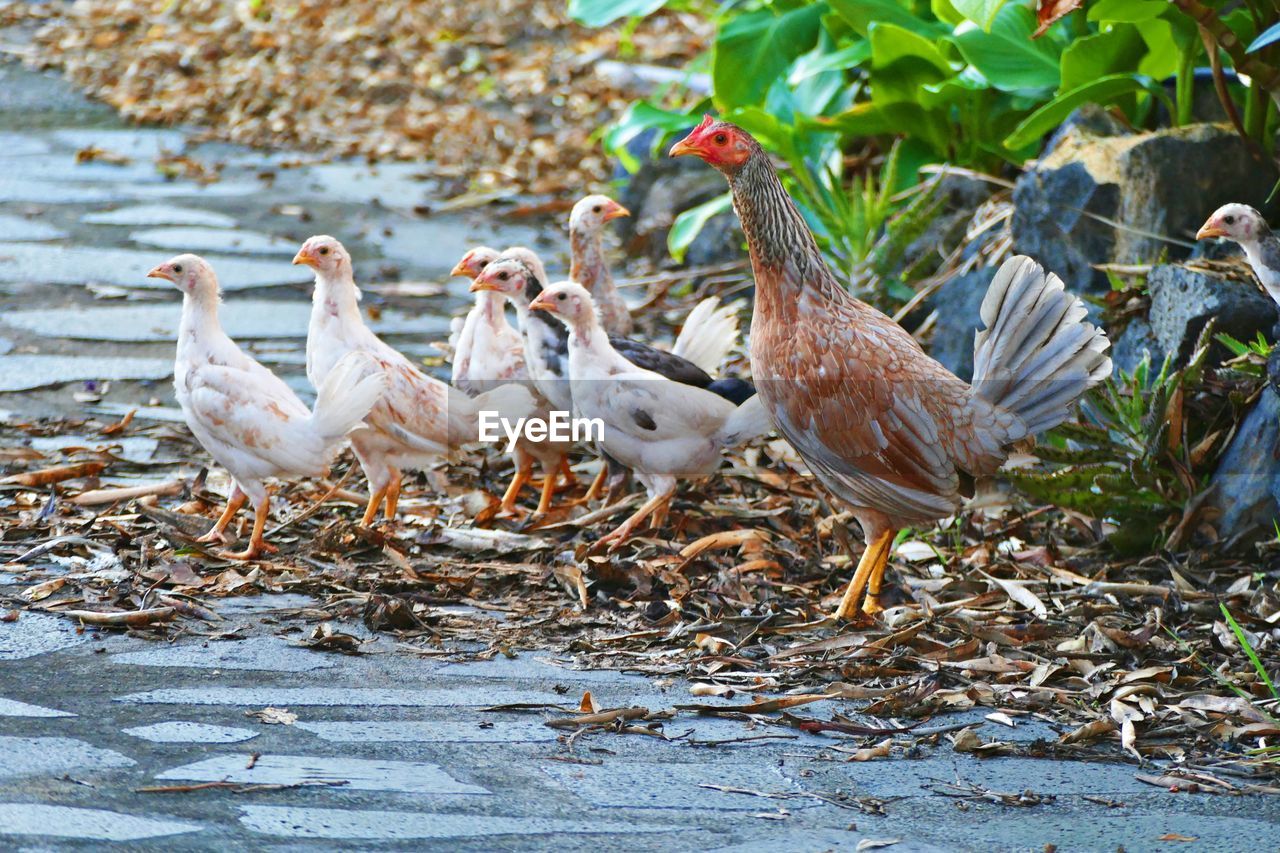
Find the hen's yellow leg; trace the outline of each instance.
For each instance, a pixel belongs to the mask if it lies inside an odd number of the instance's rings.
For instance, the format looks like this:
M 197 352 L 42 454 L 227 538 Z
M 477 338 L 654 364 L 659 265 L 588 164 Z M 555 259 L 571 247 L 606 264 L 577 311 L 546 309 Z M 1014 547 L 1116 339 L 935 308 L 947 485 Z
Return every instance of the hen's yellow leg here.
M 880 585 L 888 560 L 890 548 L 895 532 L 891 530 L 887 530 L 867 544 L 854 574 L 834 615 L 835 620 L 847 620 L 852 618 L 856 611 L 859 598 L 867 587 L 869 579 L 874 578 L 874 591 L 869 593 L 868 598 L 879 593 Z M 873 609 L 866 609 L 870 613 L 880 609 L 877 601 Z
M 556 468 L 551 471 L 544 473 L 543 481 L 540 499 L 536 510 L 533 517 L 540 517 L 546 514 L 550 510 L 558 479 L 558 474 Z
M 225 508 L 212 529 L 194 541 L 202 543 L 226 542 L 225 530 L 238 512 L 247 501 L 247 496 L 236 486 L 228 498 Z

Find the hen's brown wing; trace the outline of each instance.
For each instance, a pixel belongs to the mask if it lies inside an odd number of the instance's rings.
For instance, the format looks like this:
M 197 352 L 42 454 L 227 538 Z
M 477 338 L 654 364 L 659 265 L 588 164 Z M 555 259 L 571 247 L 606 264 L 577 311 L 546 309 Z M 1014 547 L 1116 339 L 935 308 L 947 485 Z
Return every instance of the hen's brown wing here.
M 791 317 L 765 318 L 759 330 L 753 325 L 753 365 L 768 366 L 764 382 L 757 373 L 757 385 L 774 414 L 776 424 L 823 483 L 850 506 L 876 509 L 901 522 L 934 520 L 956 510 L 960 500 L 957 461 L 963 461 L 972 427 L 972 404 L 968 386 L 928 357 L 905 331 L 887 317 L 852 299 L 829 300 L 812 293 L 802 297 Z

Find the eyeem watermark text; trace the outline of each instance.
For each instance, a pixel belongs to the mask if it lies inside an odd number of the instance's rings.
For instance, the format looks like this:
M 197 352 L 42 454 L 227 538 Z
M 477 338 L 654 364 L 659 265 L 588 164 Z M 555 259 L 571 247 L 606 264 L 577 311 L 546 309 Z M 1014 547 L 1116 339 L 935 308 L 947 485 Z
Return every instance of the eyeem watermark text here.
M 551 410 L 549 419 L 530 417 L 519 418 L 513 422 L 496 411 L 479 411 L 478 416 L 478 440 L 484 442 L 496 442 L 505 436 L 507 440 L 505 452 L 511 452 L 520 437 L 532 442 L 554 441 L 559 442 L 587 442 L 604 440 L 604 422 L 598 418 L 573 418 L 569 412 L 561 410 Z

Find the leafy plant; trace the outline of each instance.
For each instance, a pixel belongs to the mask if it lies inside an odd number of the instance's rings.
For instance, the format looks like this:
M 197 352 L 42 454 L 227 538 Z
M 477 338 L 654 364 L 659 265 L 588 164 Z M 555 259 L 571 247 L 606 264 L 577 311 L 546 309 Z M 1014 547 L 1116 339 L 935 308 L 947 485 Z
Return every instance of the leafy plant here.
M 1253 666 L 1257 675 L 1266 686 L 1272 698 L 1280 700 L 1280 694 L 1266 669 L 1249 640 L 1249 636 L 1240 626 L 1224 604 L 1220 602 L 1220 609 L 1224 617 L 1238 642 Z
M 1192 407 L 1193 398 L 1202 386 L 1212 331 L 1205 329 L 1187 366 L 1174 370 L 1168 357 L 1156 371 L 1146 357 L 1131 374 L 1120 371 L 1083 404 L 1087 422 L 1062 424 L 1035 450 L 1044 465 L 1005 472 L 1014 484 L 1037 499 L 1112 522 L 1116 528 L 1107 541 L 1121 553 L 1142 553 L 1164 540 L 1206 485 L 1227 431 L 1219 421 L 1231 412 L 1220 404 Z
M 631 146 L 649 132 L 655 153 L 670 135 L 696 124 L 701 112 L 713 110 L 750 130 L 790 167 L 785 178 L 834 264 L 849 271 L 864 261 L 879 229 L 905 200 L 900 192 L 914 184 L 919 166 L 942 161 L 987 172 L 1023 163 L 1072 110 L 1086 103 L 1114 106 L 1138 127 L 1166 116 L 1178 124 L 1191 120 L 1196 66 L 1207 61 L 1214 70 L 1219 94 L 1232 117 L 1243 103 L 1239 129 L 1264 146 L 1275 126 L 1275 108 L 1262 92 L 1280 92 L 1280 73 L 1267 61 L 1280 38 L 1280 27 L 1266 28 L 1280 13 L 1252 2 L 1237 7 L 1226 0 L 1105 0 L 1041 3 L 1038 15 L 1022 4 L 999 0 L 756 0 L 723 4 L 674 0 L 713 19 L 717 32 L 711 49 L 689 66 L 710 76 L 712 94 L 694 96 L 679 86 L 633 105 L 605 135 L 605 145 L 629 169 L 639 165 Z M 655 0 L 569 0 L 570 15 L 593 27 L 630 15 L 650 14 L 668 4 Z M 684 218 L 671 246 L 676 255 L 689 244 L 714 204 Z M 869 186 L 893 199 L 889 210 L 867 204 Z M 1225 77 L 1223 56 L 1240 72 L 1253 74 L 1254 84 Z M 1175 80 L 1172 99 L 1160 81 Z M 897 141 L 893 163 L 885 156 Z

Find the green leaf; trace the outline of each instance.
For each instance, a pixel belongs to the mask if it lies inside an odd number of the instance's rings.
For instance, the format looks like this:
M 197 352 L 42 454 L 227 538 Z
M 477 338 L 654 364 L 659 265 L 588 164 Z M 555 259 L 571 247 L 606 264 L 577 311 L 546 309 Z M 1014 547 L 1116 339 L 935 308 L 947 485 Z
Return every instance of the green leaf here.
M 933 38 L 944 34 L 947 30 L 937 23 L 920 18 L 909 9 L 894 0 L 828 0 L 830 7 L 851 25 L 855 31 L 864 36 L 868 35 L 872 23 L 886 23 L 895 25 L 927 37 Z
M 647 130 L 654 129 L 662 131 L 655 143 L 660 143 L 667 134 L 685 129 L 698 122 L 686 114 L 663 110 L 647 102 L 642 101 L 632 104 L 620 118 L 604 133 L 603 146 L 616 157 L 628 172 L 635 172 L 640 165 L 628 150 L 629 143 Z
M 1076 39 L 1061 54 L 1061 81 L 1059 92 L 1064 93 L 1105 76 L 1123 72 L 1136 72 L 1138 59 L 1143 55 L 1145 47 L 1137 28 L 1128 24 L 1118 24 L 1106 31 Z
M 864 40 L 859 40 L 853 44 L 828 53 L 815 52 L 801 57 L 796 63 L 788 77 L 788 84 L 793 86 L 812 76 L 834 70 L 844 71 L 858 66 L 871 58 L 871 43 Z
M 1116 22 L 1137 23 L 1158 18 L 1169 8 L 1167 0 L 1099 0 L 1088 7 L 1087 20 L 1091 22 L 1109 21 Z
M 877 22 L 870 27 L 870 41 L 873 66 L 878 69 L 883 69 L 901 59 L 908 58 L 920 59 L 946 76 L 952 76 L 954 69 L 933 41 L 909 30 L 893 24 Z
M 668 234 L 667 243 L 669 253 L 678 262 L 683 262 L 684 256 L 687 250 L 710 219 L 730 209 L 732 205 L 732 194 L 726 193 L 707 202 L 684 211 L 676 217 Z
M 747 13 L 733 18 L 721 28 L 715 43 L 712 64 L 712 76 L 716 102 L 723 110 L 762 103 L 770 85 L 782 75 L 796 58 L 812 49 L 816 43 L 822 15 L 828 10 L 824 2 L 788 11 L 779 15 L 769 10 Z
M 574 20 L 588 27 L 602 27 L 624 17 L 644 17 L 655 12 L 666 5 L 667 0 L 568 0 L 568 14 Z
M 1060 80 L 1058 46 L 1049 38 L 1033 40 L 1032 35 L 1035 29 L 1035 16 L 1027 9 L 1019 5 L 1006 5 L 998 11 L 989 33 L 971 25 L 961 25 L 952 39 L 965 59 L 989 80 L 993 87 L 1005 91 L 1056 88 Z
M 1063 122 L 1076 108 L 1086 103 L 1107 104 L 1124 95 L 1134 92 L 1149 89 L 1154 85 L 1149 81 L 1134 75 L 1111 75 L 1077 87 L 1053 99 L 1026 118 L 1004 141 L 1005 147 L 1015 150 L 1031 144 Z
M 1266 685 L 1272 697 L 1280 699 L 1280 694 L 1277 690 L 1265 667 L 1257 655 L 1246 634 L 1226 607 L 1224 603 L 1220 602 L 1220 609 L 1242 648 L 1253 665 L 1257 673 Z
M 1006 0 L 951 0 L 952 4 L 956 10 L 969 20 L 975 23 L 985 31 L 989 31 L 996 15 L 1005 4 Z

